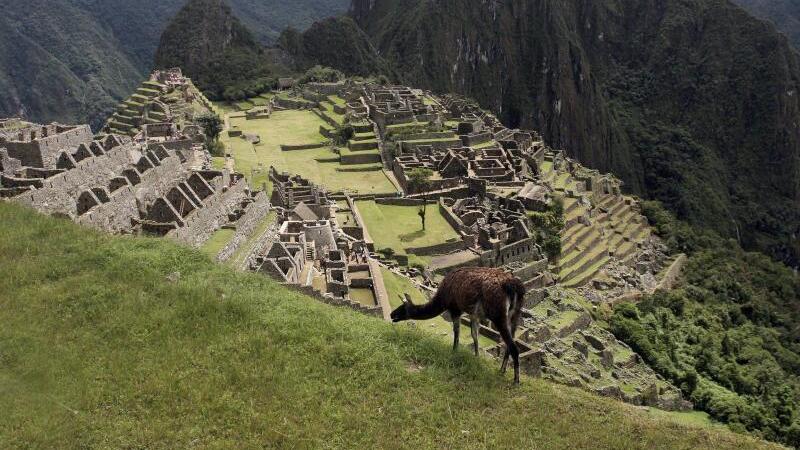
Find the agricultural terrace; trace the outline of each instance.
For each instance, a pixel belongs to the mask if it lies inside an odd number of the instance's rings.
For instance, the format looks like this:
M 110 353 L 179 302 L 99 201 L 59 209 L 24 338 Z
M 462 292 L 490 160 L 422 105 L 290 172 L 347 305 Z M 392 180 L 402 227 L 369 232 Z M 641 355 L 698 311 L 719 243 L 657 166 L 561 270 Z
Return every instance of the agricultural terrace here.
M 255 186 L 268 182 L 268 170 L 271 164 L 280 170 L 297 174 L 325 187 L 330 191 L 345 190 L 356 191 L 362 193 L 391 193 L 397 190 L 378 165 L 354 165 L 342 166 L 338 160 L 339 156 L 328 147 L 306 150 L 281 151 L 280 145 L 323 144 L 328 140 L 319 133 L 320 126 L 326 123 L 311 111 L 286 110 L 288 111 L 276 111 L 267 119 L 246 120 L 243 113 L 228 114 L 230 126 L 248 134 L 259 134 L 261 142 L 255 145 L 239 137 L 230 137 L 223 133 L 222 139 L 235 162 L 236 169 L 247 176 Z

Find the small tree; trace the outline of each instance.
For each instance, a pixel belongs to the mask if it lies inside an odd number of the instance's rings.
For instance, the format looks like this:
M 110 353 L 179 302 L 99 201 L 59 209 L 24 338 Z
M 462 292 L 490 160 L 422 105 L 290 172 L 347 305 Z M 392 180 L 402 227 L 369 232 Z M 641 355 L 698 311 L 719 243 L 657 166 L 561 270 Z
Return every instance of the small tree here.
M 433 175 L 432 170 L 425 168 L 415 168 L 408 175 L 409 180 L 408 182 L 412 191 L 421 193 L 423 197 L 423 204 L 417 214 L 420 216 L 423 232 L 426 228 L 426 219 L 427 193 L 430 188 L 430 180 Z
M 216 143 L 218 140 L 223 127 L 222 121 L 218 115 L 208 112 L 196 117 L 195 120 L 202 128 L 206 137 L 210 143 Z

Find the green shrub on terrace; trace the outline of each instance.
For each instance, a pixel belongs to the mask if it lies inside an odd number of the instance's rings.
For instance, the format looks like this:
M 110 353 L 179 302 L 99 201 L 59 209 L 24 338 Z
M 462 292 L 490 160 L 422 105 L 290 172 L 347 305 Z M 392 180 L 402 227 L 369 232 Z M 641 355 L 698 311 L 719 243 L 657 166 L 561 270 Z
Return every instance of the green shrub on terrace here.
M 329 83 L 338 82 L 344 80 L 345 76 L 342 72 L 331 68 L 317 65 L 307 70 L 306 72 L 300 80 L 300 83 L 316 82 Z
M 529 211 L 528 216 L 535 230 L 536 243 L 541 246 L 549 260 L 554 260 L 561 256 L 562 244 L 560 235 L 561 231 L 564 227 L 564 205 L 562 197 L 555 197 L 548 210 L 541 212 Z

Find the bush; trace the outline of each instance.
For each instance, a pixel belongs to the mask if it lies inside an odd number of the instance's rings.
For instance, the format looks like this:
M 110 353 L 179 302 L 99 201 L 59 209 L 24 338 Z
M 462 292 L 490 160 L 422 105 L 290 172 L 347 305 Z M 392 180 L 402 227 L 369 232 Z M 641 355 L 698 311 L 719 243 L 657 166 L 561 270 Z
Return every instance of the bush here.
M 329 83 L 341 81 L 345 78 L 345 75 L 341 72 L 335 69 L 330 68 L 317 65 L 307 70 L 303 77 L 300 80 L 301 83 L 316 82 L 320 82 Z

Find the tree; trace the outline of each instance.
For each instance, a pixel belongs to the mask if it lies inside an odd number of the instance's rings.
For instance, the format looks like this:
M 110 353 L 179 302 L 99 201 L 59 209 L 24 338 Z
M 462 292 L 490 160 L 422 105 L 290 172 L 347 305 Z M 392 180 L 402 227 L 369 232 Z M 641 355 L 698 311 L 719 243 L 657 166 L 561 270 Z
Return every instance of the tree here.
M 223 127 L 221 118 L 213 113 L 209 112 L 200 115 L 195 118 L 195 120 L 202 128 L 206 137 L 211 141 L 216 142 L 218 139 Z
M 426 168 L 415 168 L 408 174 L 408 183 L 412 192 L 422 193 L 423 197 L 423 203 L 418 213 L 420 217 L 423 231 L 425 230 L 426 226 L 427 193 L 430 188 L 430 180 L 433 175 L 433 171 Z

